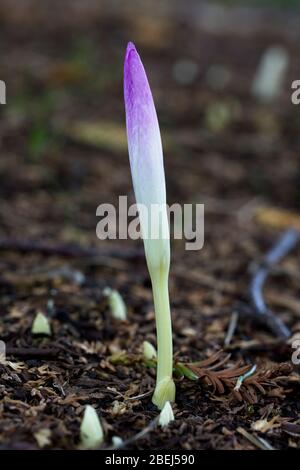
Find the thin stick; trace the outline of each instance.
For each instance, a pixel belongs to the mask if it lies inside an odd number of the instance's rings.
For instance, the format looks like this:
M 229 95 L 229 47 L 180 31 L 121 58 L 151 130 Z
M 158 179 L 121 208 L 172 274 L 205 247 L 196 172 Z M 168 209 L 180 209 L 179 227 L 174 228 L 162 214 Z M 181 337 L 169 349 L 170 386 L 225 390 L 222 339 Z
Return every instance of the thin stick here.
M 297 244 L 300 238 L 300 232 L 290 229 L 283 233 L 283 234 L 276 243 L 266 255 L 253 273 L 250 284 L 250 296 L 252 305 L 261 322 L 267 325 L 272 332 L 277 336 L 281 338 L 288 338 L 292 335 L 290 331 L 280 318 L 275 315 L 266 305 L 263 294 L 263 289 L 272 268 L 286 256 Z
M 0 251 L 14 251 L 24 253 L 34 253 L 34 252 L 42 254 L 46 256 L 51 256 L 55 255 L 68 258 L 97 257 L 125 259 L 137 259 L 143 257 L 143 251 L 135 249 L 102 249 L 102 250 L 92 247 L 83 247 L 79 245 L 70 244 L 50 245 L 46 243 L 37 241 L 26 241 L 10 239 L 2 239 L 0 242 Z
M 15 347 L 7 347 L 6 350 L 6 354 L 7 356 L 11 356 L 27 358 L 35 358 L 40 359 L 48 357 L 55 357 L 57 358 L 59 352 L 57 348 L 49 349 L 51 348 L 27 348 L 19 347 L 21 348 Z
M 237 432 L 243 436 L 250 442 L 255 446 L 262 450 L 275 450 L 265 439 L 259 438 L 250 434 L 244 429 L 240 427 L 238 427 L 237 430 Z
M 224 340 L 224 346 L 229 346 L 235 332 L 237 326 L 239 315 L 239 313 L 235 311 L 234 311 L 231 316 L 230 322 L 228 328 L 226 336 Z
M 159 417 L 156 417 L 143 429 L 139 432 L 125 441 L 116 446 L 112 446 L 104 450 L 110 450 L 123 449 L 127 447 L 129 445 L 144 437 L 154 429 L 156 428 L 158 421 Z

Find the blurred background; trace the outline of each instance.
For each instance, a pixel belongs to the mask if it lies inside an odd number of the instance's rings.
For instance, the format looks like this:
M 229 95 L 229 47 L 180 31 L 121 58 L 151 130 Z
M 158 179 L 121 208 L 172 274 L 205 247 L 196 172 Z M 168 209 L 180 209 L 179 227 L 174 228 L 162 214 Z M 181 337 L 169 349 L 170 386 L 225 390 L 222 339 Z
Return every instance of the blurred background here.
M 209 356 L 227 344 L 232 347 L 234 361 L 242 359 L 259 367 L 268 360 L 291 362 L 291 349 L 279 347 L 269 330 L 243 316 L 240 305 L 249 306 L 249 280 L 252 267 L 274 243 L 280 233 L 291 226 L 300 229 L 300 104 L 292 104 L 292 82 L 300 79 L 300 0 L 230 0 L 202 2 L 195 0 L 126 0 L 0 0 L 0 79 L 6 83 L 6 104 L 0 104 L 0 338 L 12 349 L 16 362 L 1 375 L 0 441 L 20 449 L 48 446 L 71 449 L 77 446 L 83 404 L 93 404 L 105 420 L 105 433 L 126 438 L 142 430 L 157 414 L 148 399 L 135 401 L 131 398 L 146 397 L 154 384 L 154 370 L 145 372 L 143 364 L 127 362 L 127 354 L 139 355 L 144 339 L 156 344 L 153 299 L 141 241 L 121 240 L 98 241 L 96 208 L 102 203 L 117 204 L 119 195 L 126 195 L 134 202 L 127 150 L 123 96 L 123 63 L 127 42 L 133 40 L 141 56 L 149 78 L 159 118 L 164 149 L 168 203 L 205 203 L 205 242 L 202 251 L 185 251 L 184 241 L 173 240 L 170 286 L 175 357 L 188 362 Z M 293 436 L 299 436 L 299 405 L 296 376 L 292 380 L 260 398 L 258 404 L 225 405 L 225 398 L 210 398 L 202 388 L 179 380 L 176 419 L 171 431 L 151 433 L 145 448 L 253 448 L 237 431 L 259 419 L 276 429 L 271 445 L 296 447 Z M 264 293 L 267 305 L 276 312 L 294 334 L 300 331 L 300 247 L 296 249 L 276 267 Z M 128 321 L 113 320 L 104 292 L 106 286 L 117 289 L 126 303 Z M 37 338 L 31 334 L 32 321 L 38 311 L 47 313 L 53 333 L 51 337 Z M 287 433 L 277 426 L 292 418 L 298 421 Z M 126 352 L 119 366 L 108 358 Z M 236 321 L 226 344 L 227 332 Z
M 116 203 L 120 194 L 128 194 L 133 199 L 127 152 L 122 82 L 124 52 L 129 39 L 135 43 L 145 65 L 153 91 L 163 136 L 169 202 L 205 202 L 208 237 L 222 236 L 222 230 L 233 230 L 232 214 L 240 214 L 244 225 L 259 207 L 268 207 L 290 211 L 298 224 L 296 213 L 299 209 L 299 108 L 291 102 L 291 82 L 300 78 L 299 47 L 300 2 L 296 0 L 234 1 L 205 2 L 197 1 L 135 1 L 99 0 L 73 1 L 2 0 L 0 4 L 0 54 L 1 60 L 0 79 L 6 83 L 6 104 L 0 106 L 0 238 L 57 240 L 90 245 L 100 243 L 96 238 L 96 207 L 103 202 Z M 266 223 L 285 225 L 286 213 L 268 212 Z

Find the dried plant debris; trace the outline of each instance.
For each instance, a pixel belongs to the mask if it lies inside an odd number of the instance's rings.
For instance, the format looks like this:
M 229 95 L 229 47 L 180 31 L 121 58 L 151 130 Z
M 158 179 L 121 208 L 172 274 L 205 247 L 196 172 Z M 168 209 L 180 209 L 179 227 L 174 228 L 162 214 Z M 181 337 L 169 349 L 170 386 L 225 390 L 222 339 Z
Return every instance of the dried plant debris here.
M 212 394 L 223 394 L 229 391 L 236 400 L 244 400 L 252 404 L 257 403 L 260 394 L 265 395 L 271 389 L 278 388 L 277 379 L 283 380 L 292 373 L 293 369 L 292 364 L 280 364 L 267 369 L 258 371 L 248 376 L 246 375 L 254 368 L 250 365 L 242 365 L 240 360 L 235 364 L 230 363 L 230 354 L 226 355 L 220 350 L 212 355 L 208 358 L 198 362 L 184 364 L 198 379 L 201 383 L 209 389 Z M 236 385 L 240 379 L 240 385 Z M 244 376 L 246 378 L 241 381 Z

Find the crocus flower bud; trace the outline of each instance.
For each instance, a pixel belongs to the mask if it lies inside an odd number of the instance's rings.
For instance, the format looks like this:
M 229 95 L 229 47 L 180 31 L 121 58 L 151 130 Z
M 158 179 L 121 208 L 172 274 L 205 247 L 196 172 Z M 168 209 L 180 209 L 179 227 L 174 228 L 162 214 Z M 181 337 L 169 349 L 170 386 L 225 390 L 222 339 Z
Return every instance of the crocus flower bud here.
M 156 317 L 157 337 L 157 381 L 153 401 L 161 410 L 167 401 L 174 401 L 175 395 L 175 387 L 172 377 L 173 362 L 171 321 L 168 288 L 168 278 L 170 263 L 170 240 L 166 201 L 166 190 L 162 146 L 157 116 L 148 80 L 141 60 L 133 44 L 129 43 L 127 48 L 124 67 L 124 90 L 128 146 L 131 171 L 136 200 L 138 207 L 141 231 L 144 243 L 145 253 L 152 284 Z
M 139 211 L 140 225 L 145 247 L 145 251 L 148 267 L 160 265 L 162 257 L 166 266 L 170 264 L 170 253 L 169 230 L 166 202 L 166 189 L 161 138 L 157 116 L 148 80 L 141 60 L 133 44 L 129 42 L 126 53 L 124 71 L 124 89 L 128 146 L 131 171 L 135 195 Z

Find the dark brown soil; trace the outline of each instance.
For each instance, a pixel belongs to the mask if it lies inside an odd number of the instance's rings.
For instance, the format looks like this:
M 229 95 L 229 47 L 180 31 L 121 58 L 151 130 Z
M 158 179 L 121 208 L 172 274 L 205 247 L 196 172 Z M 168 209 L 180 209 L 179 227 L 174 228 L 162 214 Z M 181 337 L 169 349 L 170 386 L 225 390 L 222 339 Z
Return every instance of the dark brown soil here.
M 123 58 L 127 40 L 134 40 L 148 71 L 159 113 L 165 150 L 165 164 L 169 202 L 205 203 L 205 246 L 200 252 L 185 251 L 183 241 L 173 241 L 170 288 L 176 361 L 199 361 L 222 349 L 232 353 L 225 367 L 256 364 L 259 374 L 277 371 L 262 390 L 255 388 L 251 399 L 234 395 L 231 387 L 225 387 L 224 394 L 201 381 L 178 380 L 174 422 L 166 430 L 154 429 L 127 447 L 143 449 L 254 449 L 268 445 L 276 449 L 300 447 L 299 367 L 291 365 L 291 341 L 278 340 L 265 326 L 240 313 L 237 328 L 229 345 L 223 346 L 232 314 L 241 303 L 248 304 L 250 270 L 276 241 L 280 233 L 292 224 L 299 227 L 299 110 L 290 101 L 290 82 L 300 77 L 298 38 L 283 32 L 254 33 L 205 32 L 180 18 L 148 15 L 107 9 L 60 15 L 34 1 L 31 10 L 16 7 L 13 2 L 1 12 L 1 78 L 7 83 L 7 106 L 1 106 L 0 213 L 0 339 L 6 342 L 8 363 L 0 366 L 0 446 L 6 449 L 38 449 L 43 435 L 47 435 L 44 448 L 74 449 L 78 447 L 80 422 L 85 404 L 94 405 L 102 419 L 106 433 L 105 447 L 110 447 L 112 435 L 128 440 L 146 427 L 158 415 L 149 395 L 155 383 L 155 370 L 144 365 L 141 359 L 141 346 L 144 340 L 155 342 L 155 327 L 151 288 L 140 241 L 99 241 L 96 237 L 96 207 L 103 202 L 115 203 L 120 195 L 133 195 L 126 147 L 122 87 Z M 295 334 L 300 331 L 299 273 L 300 253 L 298 245 L 282 262 L 268 281 L 265 293 L 267 303 Z M 291 63 L 282 96 L 272 105 L 262 105 L 252 98 L 249 90 L 261 53 L 270 45 L 280 43 L 288 49 Z M 128 322 L 119 322 L 111 318 L 103 292 L 105 286 L 114 287 L 122 294 L 128 308 Z M 178 84 L 172 74 L 174 61 L 186 58 L 194 60 L 199 66 L 197 80 L 189 85 Z M 206 70 L 213 64 L 222 64 L 230 70 L 233 78 L 221 92 L 211 89 L 206 79 Z M 30 326 L 38 310 L 48 314 L 53 332 L 50 338 L 33 337 Z M 211 125 L 208 116 L 210 106 L 224 102 L 231 117 L 217 129 Z M 79 132 L 77 124 L 99 122 L 105 131 L 96 139 Z M 270 208 L 278 210 L 274 226 L 269 220 Z M 263 217 L 256 216 L 263 207 Z M 20 242 L 27 244 L 20 250 Z

